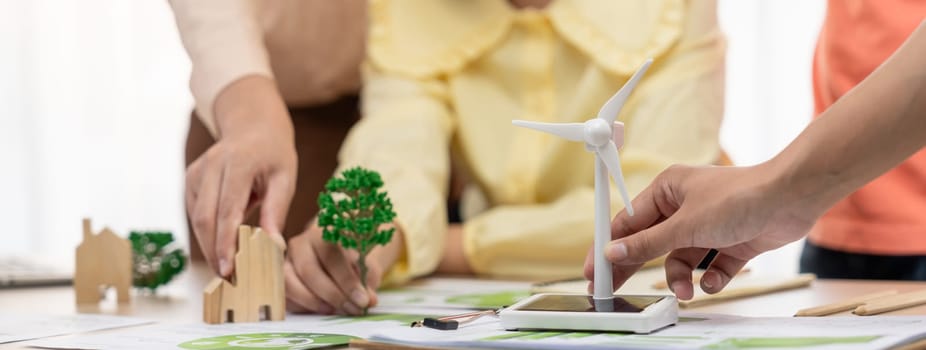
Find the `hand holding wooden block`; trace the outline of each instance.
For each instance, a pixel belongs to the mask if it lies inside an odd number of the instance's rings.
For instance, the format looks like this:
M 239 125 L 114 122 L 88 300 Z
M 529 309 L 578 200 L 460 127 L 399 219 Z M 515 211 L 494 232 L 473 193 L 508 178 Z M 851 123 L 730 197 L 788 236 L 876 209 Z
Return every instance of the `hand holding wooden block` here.
M 285 319 L 285 295 L 283 275 L 283 251 L 269 236 L 260 229 L 242 225 L 239 229 L 238 240 L 238 251 L 235 256 L 235 269 L 232 283 L 216 276 L 205 288 L 203 299 L 203 312 L 204 322 L 212 324 L 228 322 L 257 322 L 263 319 L 276 321 Z

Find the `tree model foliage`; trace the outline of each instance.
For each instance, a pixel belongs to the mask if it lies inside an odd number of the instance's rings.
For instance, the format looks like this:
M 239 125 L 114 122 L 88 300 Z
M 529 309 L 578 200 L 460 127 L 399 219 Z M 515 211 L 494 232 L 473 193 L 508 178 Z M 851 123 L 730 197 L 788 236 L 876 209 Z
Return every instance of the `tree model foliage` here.
M 148 289 L 152 291 L 161 286 L 166 284 L 182 271 L 186 264 L 186 257 L 180 247 L 169 251 L 168 245 L 173 242 L 173 235 L 169 232 L 147 231 L 132 231 L 129 236 L 133 254 L 133 286 Z
M 392 239 L 395 228 L 381 229 L 382 224 L 391 223 L 396 215 L 386 192 L 379 191 L 383 184 L 382 178 L 377 172 L 359 167 L 355 167 L 342 172 L 340 177 L 331 178 L 318 198 L 319 211 L 318 224 L 323 229 L 323 239 L 347 249 L 355 249 L 359 254 L 357 263 L 362 283 L 366 287 L 367 268 L 365 259 L 368 253 L 377 245 L 385 245 Z

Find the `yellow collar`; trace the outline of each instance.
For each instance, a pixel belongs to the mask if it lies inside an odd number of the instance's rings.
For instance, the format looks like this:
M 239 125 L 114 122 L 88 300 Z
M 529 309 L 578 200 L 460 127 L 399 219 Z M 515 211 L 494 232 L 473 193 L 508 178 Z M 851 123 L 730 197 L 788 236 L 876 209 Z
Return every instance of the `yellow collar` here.
M 456 72 L 503 40 L 521 10 L 514 9 L 504 0 L 372 0 L 370 4 L 371 25 L 369 35 L 368 53 L 371 63 L 383 69 L 417 78 L 434 76 Z M 615 75 L 628 76 L 648 57 L 657 58 L 669 50 L 679 39 L 684 22 L 685 0 L 560 0 L 553 2 L 545 9 L 536 12 L 546 16 L 561 37 L 577 48 L 603 69 Z

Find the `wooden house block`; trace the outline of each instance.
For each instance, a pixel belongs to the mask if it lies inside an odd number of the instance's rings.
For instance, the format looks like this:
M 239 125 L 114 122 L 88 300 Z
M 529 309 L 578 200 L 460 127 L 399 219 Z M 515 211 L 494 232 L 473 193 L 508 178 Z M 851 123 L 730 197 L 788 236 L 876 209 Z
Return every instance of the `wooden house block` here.
M 262 229 L 241 225 L 238 231 L 238 251 L 235 257 L 235 270 L 231 282 L 217 277 L 208 284 L 204 291 L 203 300 L 203 312 L 204 322 L 212 324 L 231 322 L 256 322 L 262 320 L 283 320 L 285 316 L 285 296 L 283 274 L 283 252 Z
M 74 279 L 74 287 L 77 304 L 98 303 L 105 295 L 105 290 L 111 287 L 117 288 L 117 303 L 129 303 L 129 292 L 132 280 L 132 255 L 131 246 L 128 240 L 119 237 L 108 228 L 104 228 L 99 234 L 93 235 L 90 219 L 83 219 L 83 240 L 76 250 L 76 259 Z

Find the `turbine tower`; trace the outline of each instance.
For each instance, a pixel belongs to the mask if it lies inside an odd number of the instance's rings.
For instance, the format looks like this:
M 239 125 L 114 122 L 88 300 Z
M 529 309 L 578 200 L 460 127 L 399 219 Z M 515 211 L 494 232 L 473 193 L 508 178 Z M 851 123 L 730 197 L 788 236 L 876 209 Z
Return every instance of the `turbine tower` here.
M 587 150 L 596 154 L 594 178 L 595 196 L 594 279 L 594 292 L 593 297 L 597 311 L 613 311 L 612 267 L 604 255 L 604 248 L 611 238 L 610 227 L 610 203 L 608 173 L 613 177 L 622 197 L 628 215 L 633 216 L 633 208 L 623 178 L 617 148 L 623 144 L 623 123 L 614 121 L 630 94 L 653 61 L 649 58 L 633 75 L 624 86 L 603 105 L 596 117 L 583 123 L 546 123 L 518 120 L 512 121 L 514 125 L 546 132 L 575 142 L 584 142 Z

